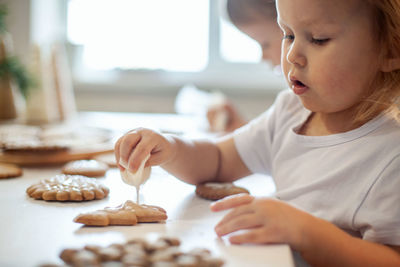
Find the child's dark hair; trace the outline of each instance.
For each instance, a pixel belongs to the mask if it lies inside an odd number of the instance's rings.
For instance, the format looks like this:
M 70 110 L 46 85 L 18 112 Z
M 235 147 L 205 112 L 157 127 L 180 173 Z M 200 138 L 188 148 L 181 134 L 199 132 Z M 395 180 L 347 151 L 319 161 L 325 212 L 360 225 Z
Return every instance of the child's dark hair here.
M 246 24 L 251 23 L 255 20 L 264 19 L 269 19 L 276 20 L 277 14 L 275 0 L 227 0 L 227 12 L 231 21 L 236 25 L 239 24 Z
M 396 69 L 390 72 L 379 72 L 375 78 L 371 87 L 370 93 L 365 101 L 360 104 L 355 120 L 359 122 L 367 121 L 371 119 L 381 112 L 385 111 L 392 114 L 397 119 L 399 119 L 400 112 L 398 103 L 400 96 L 400 69 Z M 380 49 L 381 59 L 383 60 L 389 57 L 400 57 L 400 0 L 370 0 L 366 1 L 374 8 L 374 18 L 375 32 Z

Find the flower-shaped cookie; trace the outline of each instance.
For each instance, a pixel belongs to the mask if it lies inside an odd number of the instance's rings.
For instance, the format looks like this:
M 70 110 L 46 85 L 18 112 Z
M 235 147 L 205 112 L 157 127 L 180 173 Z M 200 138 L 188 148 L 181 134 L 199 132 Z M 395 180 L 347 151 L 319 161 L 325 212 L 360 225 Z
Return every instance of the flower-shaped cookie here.
M 92 178 L 76 175 L 66 175 L 57 175 L 49 179 L 45 179 L 36 184 L 31 185 L 26 191 L 29 196 L 35 199 L 42 199 L 48 201 L 84 201 L 102 199 L 108 196 L 109 192 L 108 188 Z

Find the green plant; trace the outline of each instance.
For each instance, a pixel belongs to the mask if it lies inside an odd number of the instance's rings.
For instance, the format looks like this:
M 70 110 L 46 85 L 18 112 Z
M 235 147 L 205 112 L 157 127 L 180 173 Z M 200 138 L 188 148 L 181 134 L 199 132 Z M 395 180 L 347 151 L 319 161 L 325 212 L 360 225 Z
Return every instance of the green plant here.
M 16 83 L 22 95 L 27 99 L 29 89 L 34 87 L 35 83 L 33 79 L 22 64 L 17 57 L 13 56 L 8 56 L 6 55 L 4 59 L 0 63 L 0 77 L 5 77 L 7 74 Z M 7 31 L 5 22 L 5 18 L 7 14 L 7 7 L 4 5 L 0 5 L 0 35 L 6 33 Z
M 7 57 L 2 61 L 0 63 L 0 77 L 4 77 L 5 75 L 9 75 L 11 79 L 15 81 L 19 89 L 24 97 L 27 98 L 28 94 L 28 90 L 32 87 L 34 87 L 34 83 L 33 79 L 28 73 L 24 67 L 16 57 Z

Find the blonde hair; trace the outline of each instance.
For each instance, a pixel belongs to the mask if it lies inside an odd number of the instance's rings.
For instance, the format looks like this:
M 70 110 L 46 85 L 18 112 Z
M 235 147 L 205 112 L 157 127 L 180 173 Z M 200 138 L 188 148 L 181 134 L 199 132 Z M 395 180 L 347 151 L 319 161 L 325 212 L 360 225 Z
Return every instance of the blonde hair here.
M 399 119 L 400 112 L 398 104 L 398 101 L 400 97 L 400 69 L 396 69 L 390 72 L 384 72 L 380 71 L 376 76 L 372 83 L 369 95 L 359 106 L 355 116 L 355 122 L 365 122 L 373 118 L 381 112 L 387 112 L 397 119 Z M 388 58 L 400 57 L 400 0 L 368 0 L 368 2 L 374 9 L 375 20 L 374 23 L 377 39 L 380 49 L 381 62 Z

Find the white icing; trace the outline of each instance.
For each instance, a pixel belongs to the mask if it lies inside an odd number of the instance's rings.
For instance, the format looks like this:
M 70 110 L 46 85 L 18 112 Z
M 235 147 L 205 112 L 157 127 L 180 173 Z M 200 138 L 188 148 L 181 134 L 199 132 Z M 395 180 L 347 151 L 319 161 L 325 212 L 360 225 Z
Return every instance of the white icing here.
M 127 164 L 124 164 L 121 160 L 120 164 L 126 169 L 123 171 L 121 171 L 121 176 L 123 181 L 128 184 L 133 186 L 138 187 L 143 184 L 147 181 L 150 175 L 151 171 L 151 167 L 144 167 L 146 163 L 150 156 L 150 154 L 145 157 L 145 158 L 141 163 L 138 169 L 135 173 L 130 172 L 127 167 Z
M 130 172 L 128 169 L 127 163 L 124 163 L 121 159 L 120 162 L 121 166 L 122 166 L 126 169 L 123 171 L 121 171 L 121 175 L 122 179 L 125 183 L 133 186 L 136 187 L 137 199 L 137 204 L 139 204 L 139 194 L 140 186 L 146 182 L 150 176 L 151 171 L 151 167 L 145 167 L 145 163 L 146 163 L 150 156 L 150 154 L 149 153 L 141 163 L 138 169 L 135 173 Z

